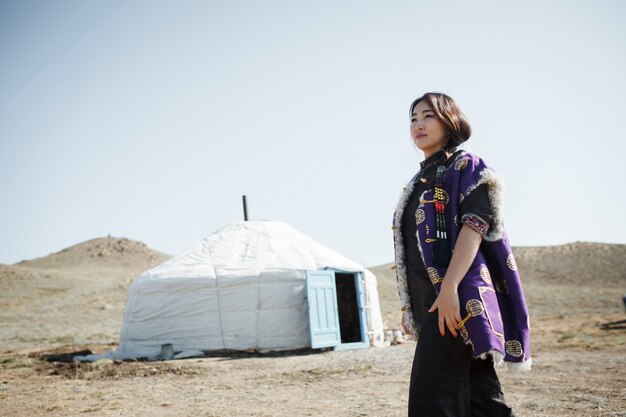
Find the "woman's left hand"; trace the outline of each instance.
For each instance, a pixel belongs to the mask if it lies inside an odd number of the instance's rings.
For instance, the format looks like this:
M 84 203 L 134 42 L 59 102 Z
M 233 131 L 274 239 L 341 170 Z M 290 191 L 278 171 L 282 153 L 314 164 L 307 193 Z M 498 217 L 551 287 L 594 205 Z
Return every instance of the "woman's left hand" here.
M 455 338 L 459 329 L 458 323 L 462 320 L 460 313 L 460 303 L 457 289 L 463 278 L 469 269 L 477 253 L 482 240 L 481 235 L 469 225 L 464 224 L 461 229 L 453 251 L 453 255 L 442 282 L 439 294 L 429 311 L 431 313 L 438 309 L 439 319 L 439 329 L 442 337 L 445 333 L 446 325 Z
M 445 279 L 443 280 L 440 292 L 434 303 L 428 311 L 432 313 L 438 310 L 439 318 L 438 322 L 441 336 L 444 336 L 446 326 L 455 338 L 459 329 L 458 323 L 461 321 L 460 310 L 460 306 L 457 288 L 455 285 L 446 285 Z

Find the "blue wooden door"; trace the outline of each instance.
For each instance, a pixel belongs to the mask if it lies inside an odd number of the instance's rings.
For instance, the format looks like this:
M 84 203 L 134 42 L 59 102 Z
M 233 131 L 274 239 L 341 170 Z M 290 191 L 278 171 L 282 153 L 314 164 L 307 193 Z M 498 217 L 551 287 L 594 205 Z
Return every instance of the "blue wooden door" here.
M 322 271 L 307 271 L 307 295 L 309 311 L 309 317 L 311 344 L 311 348 L 319 348 L 332 347 L 341 344 L 341 339 L 338 315 L 336 288 L 334 271 L 330 270 L 324 270 Z

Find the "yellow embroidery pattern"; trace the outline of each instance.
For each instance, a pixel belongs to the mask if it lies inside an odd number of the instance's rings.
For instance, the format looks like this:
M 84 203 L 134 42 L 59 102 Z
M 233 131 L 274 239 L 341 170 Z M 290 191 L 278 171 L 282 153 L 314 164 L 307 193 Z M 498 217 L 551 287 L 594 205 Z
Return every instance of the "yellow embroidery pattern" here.
M 482 279 L 486 282 L 490 284 L 492 284 L 492 282 L 490 274 L 488 269 L 486 266 L 482 266 L 480 270 L 480 275 Z
M 520 342 L 516 340 L 510 340 L 506 342 L 506 352 L 512 356 L 517 357 L 519 357 L 523 355 L 523 351 L 522 346 Z
M 434 285 L 443 281 L 443 278 L 440 277 L 437 270 L 433 267 L 429 267 L 428 269 L 427 267 L 427 272 L 432 283 Z
M 495 288 L 497 292 L 504 295 L 508 295 L 508 287 L 505 281 L 497 280 L 495 284 Z
M 468 160 L 467 158 L 463 158 L 456 161 L 454 167 L 456 171 L 464 169 L 468 166 Z
M 506 262 L 507 265 L 511 270 L 516 271 L 517 271 L 517 266 L 516 261 L 513 254 L 512 253 L 507 257 Z
M 425 214 L 424 210 L 420 209 L 418 209 L 415 214 L 417 224 L 421 224 L 425 219 Z
M 475 317 L 480 315 L 484 312 L 484 308 L 483 304 L 480 300 L 476 299 L 471 299 L 467 301 L 466 306 L 467 316 L 462 320 L 458 323 L 459 327 L 463 327 L 468 320 L 472 317 Z

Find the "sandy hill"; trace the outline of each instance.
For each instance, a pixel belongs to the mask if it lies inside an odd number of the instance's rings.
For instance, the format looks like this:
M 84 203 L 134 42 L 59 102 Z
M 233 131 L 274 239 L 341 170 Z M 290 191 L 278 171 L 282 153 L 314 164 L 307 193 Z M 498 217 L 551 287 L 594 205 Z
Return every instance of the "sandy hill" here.
M 166 260 L 170 256 L 151 249 L 141 242 L 108 236 L 80 243 L 44 257 L 20 262 L 16 264 L 0 266 L 0 320 L 3 324 L 0 334 L 0 349 L 25 346 L 36 344 L 80 342 L 84 340 L 116 340 L 121 324 L 128 286 L 140 273 Z
M 626 245 L 582 242 L 578 242 L 564 245 L 540 247 L 514 247 L 514 253 L 524 281 L 536 283 L 562 284 L 577 286 L 586 286 L 592 283 L 608 285 L 626 285 Z
M 143 268 L 157 261 L 165 259 L 170 256 L 149 248 L 144 243 L 124 238 L 109 237 L 92 239 L 69 247 L 44 257 L 23 261 L 14 265 L 46 269 L 58 269 L 103 266 L 118 268 Z

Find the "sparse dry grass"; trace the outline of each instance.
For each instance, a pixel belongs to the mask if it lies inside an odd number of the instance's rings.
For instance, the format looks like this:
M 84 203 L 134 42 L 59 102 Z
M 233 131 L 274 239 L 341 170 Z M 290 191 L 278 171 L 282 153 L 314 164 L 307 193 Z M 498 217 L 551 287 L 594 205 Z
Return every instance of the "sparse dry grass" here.
M 221 417 L 251 415 L 263 417 L 298 416 L 404 416 L 414 343 L 410 342 L 389 348 L 272 357 L 239 355 L 169 362 L 124 362 L 105 360 L 92 363 L 50 363 L 40 360 L 43 353 L 90 349 L 97 354 L 115 348 L 123 315 L 126 288 L 135 276 L 160 260 L 144 246 L 115 238 L 87 242 L 46 258 L 0 268 L 0 401 L 3 414 L 14 416 L 166 416 Z M 626 252 L 625 245 L 574 244 L 548 248 L 515 248 L 531 314 L 531 340 L 534 362 L 534 371 L 523 375 L 500 372 L 504 390 L 519 417 L 625 416 L 626 392 L 623 371 L 626 367 L 626 330 L 600 330 L 599 324 L 624 318 L 621 296 L 626 289 Z M 377 276 L 383 316 L 389 328 L 398 328 L 400 316 L 394 273 L 387 264 L 372 269 Z

